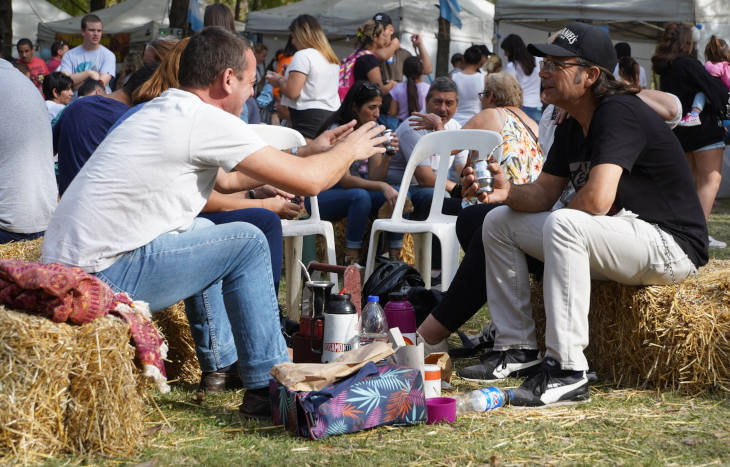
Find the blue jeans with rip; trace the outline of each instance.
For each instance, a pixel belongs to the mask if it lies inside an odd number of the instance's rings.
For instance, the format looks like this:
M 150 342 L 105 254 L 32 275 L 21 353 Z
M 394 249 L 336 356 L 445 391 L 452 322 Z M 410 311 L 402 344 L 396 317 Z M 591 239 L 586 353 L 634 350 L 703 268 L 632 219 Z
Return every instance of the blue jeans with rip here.
M 215 330 L 227 326 L 231 327 L 233 342 L 213 342 L 217 362 L 204 361 L 211 355 L 198 355 L 202 368 L 223 367 L 238 361 L 241 376 L 245 389 L 265 388 L 270 378 L 269 371 L 276 364 L 289 361 L 284 340 L 280 330 L 278 303 L 274 290 L 268 244 L 260 230 L 250 224 L 238 222 L 216 225 L 206 219 L 196 218 L 193 227 L 184 233 L 165 233 L 146 245 L 122 255 L 109 267 L 96 275 L 118 292 L 125 291 L 134 299 L 148 302 L 151 310 L 161 310 L 183 299 L 194 340 L 198 342 L 209 325 L 211 335 L 215 335 Z

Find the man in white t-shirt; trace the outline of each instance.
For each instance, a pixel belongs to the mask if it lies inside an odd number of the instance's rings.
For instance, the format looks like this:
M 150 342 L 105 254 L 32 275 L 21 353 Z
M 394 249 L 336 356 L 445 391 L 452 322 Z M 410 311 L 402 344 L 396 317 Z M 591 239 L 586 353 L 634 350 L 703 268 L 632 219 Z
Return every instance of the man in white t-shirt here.
M 386 182 L 397 187 L 401 182 L 404 171 L 413 150 L 421 137 L 433 131 L 461 129 L 461 125 L 453 118 L 458 106 L 458 93 L 455 83 L 447 77 L 439 77 L 431 84 L 426 99 L 426 107 L 424 113 L 415 112 L 411 118 L 402 122 L 396 130 L 396 134 L 399 139 L 399 151 L 392 157 L 386 177 Z M 439 160 L 439 156 L 435 155 L 423 161 L 416 167 L 414 174 L 415 179 L 409 189 L 409 196 L 414 205 L 415 211 L 412 218 L 417 219 L 425 218 L 430 208 Z M 467 151 L 463 151 L 455 156 L 451 156 L 450 171 L 456 174 L 456 179 L 466 163 Z M 450 192 L 456 185 L 455 180 L 449 179 L 446 183 L 446 190 Z
M 273 285 L 268 243 L 260 230 L 250 224 L 238 222 L 216 225 L 206 219 L 196 218 L 214 187 L 223 193 L 244 190 L 267 182 L 299 195 L 312 196 L 334 184 L 353 162 L 383 151 L 382 126 L 366 125 L 351 133 L 352 124 L 330 131 L 298 151 L 304 158 L 281 152 L 266 144 L 238 117 L 255 84 L 255 59 L 249 45 L 241 38 L 221 28 L 209 27 L 192 36 L 180 60 L 179 89 L 169 89 L 111 131 L 68 187 L 46 231 L 41 260 L 77 266 L 98 276 L 115 290 L 127 292 L 132 298 L 149 302 L 151 310 L 160 310 L 184 298 L 193 336 L 204 326 L 214 330 L 228 319 L 235 345 L 220 345 L 217 364 L 224 368 L 237 362 L 246 392 L 239 410 L 249 416 L 269 415 L 268 391 L 269 369 L 289 359 L 280 328 L 278 305 Z M 339 139 L 337 143 L 324 153 L 318 153 Z
M 102 33 L 102 21 L 97 15 L 89 14 L 83 17 L 81 21 L 81 34 L 83 38 L 83 43 L 65 53 L 58 71 L 62 72 L 70 76 L 74 84 L 74 89 L 78 89 L 88 77 L 101 83 L 106 87 L 107 93 L 111 92 L 109 85 L 110 80 L 116 75 L 116 57 L 110 50 L 100 44 Z

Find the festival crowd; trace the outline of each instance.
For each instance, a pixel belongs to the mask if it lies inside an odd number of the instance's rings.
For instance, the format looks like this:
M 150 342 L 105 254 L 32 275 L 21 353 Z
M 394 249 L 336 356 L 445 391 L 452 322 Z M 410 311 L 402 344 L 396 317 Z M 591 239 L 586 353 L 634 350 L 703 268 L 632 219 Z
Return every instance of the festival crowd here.
M 203 29 L 185 39 L 158 38 L 148 43 L 142 54 L 129 54 L 117 76 L 114 54 L 101 44 L 103 22 L 92 13 L 81 20 L 82 44 L 71 49 L 63 40 L 53 44 L 49 63 L 35 56 L 31 40 L 17 41 L 18 61 L 0 60 L 0 103 L 0 243 L 44 237 L 41 262 L 78 267 L 156 311 L 183 300 L 203 374 L 199 387 L 205 393 L 245 387 L 240 412 L 249 416 L 269 415 L 268 383 L 272 366 L 289 360 L 277 297 L 282 265 L 282 219 L 293 219 L 310 210 L 309 197 L 317 195 L 322 220 L 346 220 L 345 265 L 361 263 L 367 221 L 378 217 L 383 206 L 393 207 L 400 190 L 406 190 L 413 207 L 410 219 L 425 220 L 434 196 L 445 197 L 442 212 L 458 216 L 455 228 L 465 255 L 443 299 L 417 329 L 428 350 L 449 350 L 445 339 L 487 303 L 493 322 L 472 340 L 480 363 L 460 369 L 461 377 L 482 382 L 526 375 L 511 404 L 533 406 L 589 400 L 586 357 L 591 278 L 632 285 L 677 284 L 708 262 L 708 247 L 724 248 L 726 243 L 708 236 L 707 221 L 720 185 L 730 74 L 730 50 L 724 40 L 712 36 L 705 50 L 706 65 L 693 58 L 696 38 L 690 25 L 668 23 L 651 62 L 661 90 L 648 89 L 646 71 L 632 58 L 629 43 L 613 44 L 606 31 L 584 23 L 570 23 L 543 43 L 527 45 L 514 33 L 500 41 L 505 61 L 480 44 L 453 55 L 449 74 L 430 80 L 435 68 L 420 36 L 409 36 L 415 56 L 401 46 L 390 17 L 380 12 L 357 28 L 353 53 L 338 59 L 315 17 L 303 14 L 290 23 L 288 44 L 267 63 L 268 49 L 263 43 L 251 44 L 236 33 L 230 8 L 216 3 L 206 9 Z M 439 158 L 435 155 L 418 164 L 410 187 L 400 186 L 411 153 L 426 133 L 465 129 L 491 130 L 502 135 L 502 147 L 489 159 L 495 190 L 479 193 L 468 150 L 453 151 L 445 192 L 434 192 Z M 538 351 L 530 301 L 529 273 L 542 276 L 547 324 L 544 355 Z M 285 125 L 304 135 L 306 145 L 281 151 L 265 143 L 252 124 Z M 403 236 L 392 233 L 381 251 L 399 260 Z

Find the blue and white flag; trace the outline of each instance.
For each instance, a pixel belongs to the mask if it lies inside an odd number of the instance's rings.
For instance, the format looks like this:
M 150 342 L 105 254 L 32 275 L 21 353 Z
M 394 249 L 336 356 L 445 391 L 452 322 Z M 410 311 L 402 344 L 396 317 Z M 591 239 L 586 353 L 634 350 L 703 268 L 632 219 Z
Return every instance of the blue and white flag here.
M 459 13 L 462 9 L 457 0 L 440 0 L 440 16 L 454 25 L 461 29 L 462 23 L 459 17 Z
M 189 0 L 189 3 L 187 15 L 187 22 L 191 25 L 191 29 L 196 32 L 203 28 L 203 16 L 199 5 L 198 0 Z

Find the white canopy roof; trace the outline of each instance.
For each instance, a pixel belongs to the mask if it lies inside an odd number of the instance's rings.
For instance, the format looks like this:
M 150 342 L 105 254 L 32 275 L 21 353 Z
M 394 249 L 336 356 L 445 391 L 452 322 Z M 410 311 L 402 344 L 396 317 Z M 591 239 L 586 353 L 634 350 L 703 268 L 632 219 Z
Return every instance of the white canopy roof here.
M 70 18 L 70 15 L 52 5 L 45 0 L 12 0 L 12 24 L 13 36 L 12 41 L 14 46 L 20 38 L 27 38 L 33 41 L 35 45 L 38 24 L 42 22 L 50 22 Z M 13 55 L 17 54 L 15 47 L 12 47 Z
M 169 10 L 170 0 L 126 0 L 111 7 L 93 12 L 102 19 L 104 32 L 109 34 L 130 33 L 130 44 L 149 41 L 156 36 L 157 29 L 169 26 Z M 64 20 L 42 23 L 38 25 L 38 38 L 39 42 L 49 43 L 53 41 L 57 32 L 70 34 L 79 33 L 80 29 L 81 17 L 75 17 Z
M 608 25 L 613 39 L 655 40 L 662 32 L 661 28 L 651 23 L 662 23 L 668 21 L 695 21 L 695 5 L 693 0 L 555 0 L 539 2 L 528 0 L 496 0 L 495 20 L 515 22 L 537 28 L 549 30 L 557 30 L 567 22 L 577 20 Z M 727 0 L 704 0 L 723 4 L 727 10 Z

